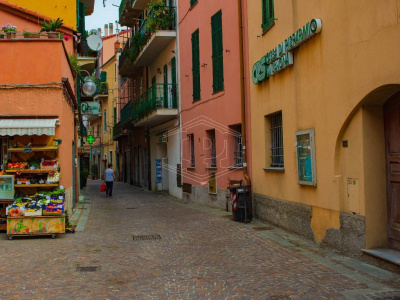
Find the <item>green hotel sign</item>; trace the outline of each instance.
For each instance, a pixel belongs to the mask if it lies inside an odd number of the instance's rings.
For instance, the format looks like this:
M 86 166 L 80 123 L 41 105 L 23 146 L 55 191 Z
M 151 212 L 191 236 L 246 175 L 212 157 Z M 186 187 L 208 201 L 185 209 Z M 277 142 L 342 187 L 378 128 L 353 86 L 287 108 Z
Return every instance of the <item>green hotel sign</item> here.
M 258 84 L 293 64 L 293 55 L 292 50 L 296 48 L 322 30 L 322 21 L 319 19 L 313 19 L 298 30 L 284 41 L 270 51 L 253 65 L 252 75 L 253 83 Z

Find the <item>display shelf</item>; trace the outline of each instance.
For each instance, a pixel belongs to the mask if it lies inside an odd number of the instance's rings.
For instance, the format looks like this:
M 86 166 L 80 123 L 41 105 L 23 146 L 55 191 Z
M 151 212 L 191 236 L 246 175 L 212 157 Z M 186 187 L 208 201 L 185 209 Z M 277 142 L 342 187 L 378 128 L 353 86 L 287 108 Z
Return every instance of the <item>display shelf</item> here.
M 14 187 L 17 188 L 17 187 L 21 188 L 25 188 L 40 187 L 44 188 L 57 187 L 59 186 L 58 182 L 57 184 L 28 184 L 30 185 L 22 184 L 15 184 Z
M 56 171 L 56 169 L 50 170 L 52 169 L 36 169 L 32 170 L 28 169 L 14 169 L 16 170 L 8 169 L 10 170 L 5 170 L 5 172 L 10 173 L 15 173 L 19 171 L 22 173 L 34 174 L 39 173 L 49 173 L 51 171 Z
M 34 152 L 51 151 L 56 151 L 58 150 L 58 146 L 43 146 L 45 147 L 41 147 L 23 148 L 10 148 L 9 147 L 8 152 Z

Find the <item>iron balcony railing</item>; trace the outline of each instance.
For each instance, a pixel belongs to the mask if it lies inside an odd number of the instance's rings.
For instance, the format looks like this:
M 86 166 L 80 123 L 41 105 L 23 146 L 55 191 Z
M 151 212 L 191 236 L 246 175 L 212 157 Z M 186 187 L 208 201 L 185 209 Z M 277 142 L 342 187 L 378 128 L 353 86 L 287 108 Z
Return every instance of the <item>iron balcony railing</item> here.
M 122 125 L 121 121 L 119 122 L 118 123 L 114 125 L 113 130 L 113 138 L 114 138 L 121 134 L 122 130 Z
M 127 0 L 121 0 L 121 2 L 119 8 L 119 18 L 120 20 L 124 11 Z
M 154 111 L 158 109 L 165 108 L 177 108 L 177 96 L 176 94 L 177 88 L 176 84 L 154 84 L 136 100 L 132 104 L 132 121 L 136 122 L 149 115 Z
M 131 116 L 131 102 L 129 102 L 125 104 L 121 111 L 121 121 L 119 122 L 123 123 L 127 121 Z
M 136 62 L 135 61 L 152 36 L 152 34 L 160 30 L 174 30 L 176 27 L 175 14 L 175 7 L 171 6 L 154 6 L 140 25 L 139 30 L 132 37 L 130 45 L 130 58 L 132 62 Z
M 128 39 L 122 52 L 119 59 L 119 71 L 121 71 L 121 69 L 123 66 L 124 62 L 128 59 L 129 59 L 130 55 L 130 39 Z

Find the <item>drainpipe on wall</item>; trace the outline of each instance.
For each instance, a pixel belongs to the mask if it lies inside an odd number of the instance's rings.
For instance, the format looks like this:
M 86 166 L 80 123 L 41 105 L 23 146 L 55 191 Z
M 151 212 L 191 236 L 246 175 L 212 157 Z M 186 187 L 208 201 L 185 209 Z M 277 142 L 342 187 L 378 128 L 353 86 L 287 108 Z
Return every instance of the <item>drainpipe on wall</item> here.
M 238 0 L 238 13 L 239 35 L 239 43 L 240 59 L 239 63 L 240 67 L 240 73 L 241 79 L 240 83 L 241 97 L 241 124 L 242 136 L 243 158 L 243 174 L 246 181 L 246 185 L 251 185 L 251 180 L 247 172 L 247 162 L 246 131 L 246 102 L 244 89 L 245 85 L 244 80 L 245 82 L 244 65 L 244 48 L 243 37 L 242 14 L 242 0 Z

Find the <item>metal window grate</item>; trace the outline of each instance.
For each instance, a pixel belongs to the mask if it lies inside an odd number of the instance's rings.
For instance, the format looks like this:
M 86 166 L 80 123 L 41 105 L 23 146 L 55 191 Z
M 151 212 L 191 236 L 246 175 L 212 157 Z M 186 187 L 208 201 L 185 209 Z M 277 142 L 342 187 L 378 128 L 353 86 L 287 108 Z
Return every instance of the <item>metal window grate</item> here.
M 234 148 L 235 146 L 234 155 L 234 159 L 235 167 L 242 167 L 243 165 L 243 157 L 242 146 L 242 142 L 241 125 L 238 125 L 234 127 L 235 132 L 236 130 L 236 134 L 234 137 Z
M 153 234 L 155 235 L 135 235 L 133 236 L 133 240 L 160 240 L 161 238 L 161 236 L 157 234 Z
M 194 141 L 194 134 L 190 134 L 189 136 L 188 134 L 189 141 L 190 153 L 191 167 L 195 167 L 195 150 L 194 146 L 195 148 Z
M 217 167 L 216 156 L 216 143 L 215 134 L 215 130 L 211 130 L 213 131 L 210 131 L 211 149 L 211 167 Z
M 283 140 L 282 117 L 282 112 L 279 112 L 269 116 L 271 127 L 271 167 L 283 167 L 284 165 L 283 146 Z

